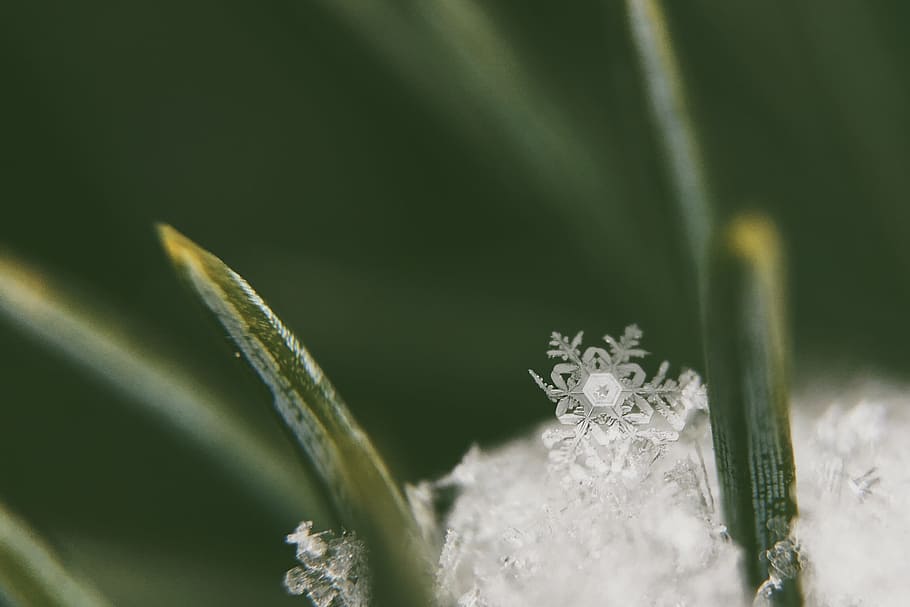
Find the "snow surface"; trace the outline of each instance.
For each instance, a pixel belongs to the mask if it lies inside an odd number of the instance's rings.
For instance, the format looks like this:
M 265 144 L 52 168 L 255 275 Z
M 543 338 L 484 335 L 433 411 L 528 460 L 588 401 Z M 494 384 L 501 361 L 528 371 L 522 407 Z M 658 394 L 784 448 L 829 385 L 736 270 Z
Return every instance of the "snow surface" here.
M 426 539 L 437 544 L 436 592 L 441 606 L 478 607 L 611 607 L 730 607 L 766 604 L 760 594 L 753 601 L 740 583 L 741 550 L 727 538 L 715 501 L 719 495 L 708 429 L 702 420 L 659 451 L 634 442 L 578 440 L 579 457 L 565 458 L 561 446 L 574 431 L 555 421 L 489 452 L 474 447 L 446 478 L 409 487 L 409 497 Z M 799 517 L 790 538 L 768 554 L 773 570 L 765 589 L 772 589 L 777 578 L 800 572 L 807 607 L 896 607 L 908 604 L 910 577 L 904 557 L 910 544 L 910 451 L 904 442 L 910 435 L 910 391 L 867 382 L 863 388 L 825 397 L 798 397 L 793 406 L 792 432 L 797 466 Z M 309 596 L 320 607 L 362 607 L 369 603 L 369 581 L 363 566 L 363 545 L 354 537 L 312 533 L 312 525 L 304 523 L 287 540 L 297 545 L 300 566 L 287 573 L 288 590 Z M 451 507 L 439 519 L 434 504 L 443 493 L 456 495 Z
M 446 530 L 437 576 L 438 592 L 443 599 L 461 606 L 530 607 L 566 604 L 575 607 L 632 606 L 685 607 L 748 605 L 738 581 L 740 550 L 725 537 L 712 500 L 718 495 L 708 434 L 700 439 L 706 466 L 702 468 L 693 443 L 678 442 L 645 472 L 634 466 L 619 474 L 597 474 L 553 464 L 542 436 L 559 430 L 556 423 L 487 453 L 473 448 L 453 475 L 462 491 L 442 525 Z M 910 583 L 905 555 L 910 544 L 910 451 L 904 442 L 910 434 L 910 392 L 894 391 L 868 399 L 861 393 L 841 396 L 830 406 L 803 398 L 794 404 L 793 427 L 800 512 L 790 550 L 771 556 L 782 570 L 801 566 L 806 605 L 819 607 L 906 606 Z

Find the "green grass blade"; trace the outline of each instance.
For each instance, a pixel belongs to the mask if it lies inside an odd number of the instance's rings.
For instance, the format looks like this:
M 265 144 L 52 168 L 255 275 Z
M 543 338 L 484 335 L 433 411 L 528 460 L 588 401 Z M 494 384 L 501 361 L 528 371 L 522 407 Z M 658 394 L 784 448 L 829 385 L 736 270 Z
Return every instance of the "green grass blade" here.
M 415 524 L 401 492 L 378 453 L 314 359 L 245 280 L 212 254 L 204 250 L 169 226 L 158 226 L 161 240 L 176 269 L 222 326 L 248 363 L 272 393 L 274 407 L 300 448 L 321 477 L 342 521 L 365 536 L 370 546 L 375 585 L 380 603 L 392 605 L 425 605 L 429 603 L 416 579 L 422 569 L 420 546 L 416 543 Z
M 226 407 L 217 393 L 190 377 L 174 362 L 150 352 L 141 339 L 130 337 L 130 332 L 108 314 L 101 314 L 81 299 L 56 286 L 44 275 L 7 256 L 0 255 L 0 317 L 6 317 L 15 326 L 67 356 L 127 396 L 129 400 L 166 423 L 203 451 L 260 499 L 267 508 L 287 518 L 299 518 L 302 510 L 314 519 L 326 520 L 325 508 L 315 499 L 313 490 L 301 481 L 299 470 L 262 437 L 251 431 Z
M 439 79 L 437 74 L 427 74 L 427 79 L 435 84 L 444 101 L 450 104 L 461 96 L 485 115 L 491 128 L 509 148 L 509 155 L 523 164 L 519 169 L 525 179 L 539 179 L 554 199 L 567 206 L 578 205 L 577 216 L 589 218 L 591 214 L 604 214 L 618 224 L 628 223 L 627 210 L 622 204 L 610 204 L 604 166 L 587 133 L 540 84 L 502 30 L 491 17 L 485 3 L 472 0 L 428 0 L 414 5 L 419 18 L 414 29 L 419 30 L 445 67 L 446 79 Z M 453 108 L 451 115 L 468 116 L 468 121 L 476 123 L 476 116 L 465 113 L 463 108 Z M 624 240 L 624 234 L 614 234 L 613 238 L 629 245 L 634 239 Z M 604 206 L 611 206 L 612 217 L 605 212 Z M 446 84 L 451 90 L 440 89 Z
M 14 606 L 43 607 L 106 607 L 111 605 L 98 591 L 85 582 L 74 577 L 67 571 L 50 549 L 26 523 L 18 518 L 0 503 L 0 603 L 6 604 L 4 598 Z
M 657 279 L 643 284 L 633 264 L 615 263 L 613 269 L 633 289 L 641 289 L 645 298 L 658 296 L 652 285 L 665 279 L 665 269 L 651 247 L 643 246 L 638 235 L 643 228 L 623 200 L 627 197 L 620 177 L 612 172 L 603 144 L 592 137 L 589 125 L 581 124 L 543 84 L 493 17 L 486 3 L 469 0 L 426 0 L 405 8 L 359 0 L 326 0 L 326 8 L 350 25 L 417 91 L 426 97 L 428 104 L 481 149 L 494 149 L 495 159 L 522 182 L 530 180 L 577 237 L 574 241 L 590 255 L 580 260 L 592 259 L 600 271 L 603 258 L 621 260 L 629 258 L 632 250 L 639 263 L 647 263 Z M 515 212 L 529 213 L 526 203 Z M 610 228 L 610 238 L 603 238 L 605 226 Z
M 484 139 L 492 134 L 508 149 L 507 160 L 516 161 L 522 178 L 536 180 L 564 204 L 573 204 L 572 197 L 600 195 L 602 170 L 582 128 L 572 122 L 570 118 L 533 79 L 504 34 L 488 15 L 483 3 L 466 0 L 427 0 L 406 8 L 357 0 L 326 0 L 326 9 L 341 18 L 374 47 L 378 55 L 382 57 L 451 122 L 457 123 L 460 131 Z
M 690 250 L 692 268 L 698 287 L 698 295 L 703 305 L 706 286 L 709 242 L 713 227 L 713 211 L 702 153 L 688 102 L 678 61 L 674 52 L 661 0 L 626 0 L 630 27 L 642 68 L 646 90 L 670 179 Z
M 713 253 L 707 319 L 708 384 L 713 438 L 725 520 L 731 536 L 744 548 L 747 582 L 754 589 L 768 578 L 768 561 L 762 557 L 776 542 L 784 539 L 797 512 L 794 463 L 789 422 L 788 349 L 785 315 L 784 282 L 780 242 L 773 224 L 763 217 L 744 215 L 734 219 L 722 234 Z M 790 607 L 802 604 L 798 578 L 786 582 L 782 590 L 773 595 L 771 604 Z

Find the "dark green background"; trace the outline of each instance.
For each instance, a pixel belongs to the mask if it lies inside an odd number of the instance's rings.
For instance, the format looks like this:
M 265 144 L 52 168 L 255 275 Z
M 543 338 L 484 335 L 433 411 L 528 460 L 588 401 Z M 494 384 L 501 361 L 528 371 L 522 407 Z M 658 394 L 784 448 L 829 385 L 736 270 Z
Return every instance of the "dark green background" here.
M 512 131 L 483 99 L 497 98 L 499 81 L 467 87 L 439 43 L 461 35 L 431 24 L 408 2 L 378 3 L 408 27 L 379 31 L 405 51 L 396 58 L 385 53 L 329 1 L 70 2 L 32 0 L 0 4 L 0 247 L 39 265 L 125 316 L 184 365 L 239 396 L 245 418 L 284 441 L 263 396 L 177 281 L 153 237 L 152 222 L 165 220 L 216 253 L 252 282 L 316 356 L 403 480 L 442 474 L 475 440 L 489 446 L 549 416 L 551 407 L 526 376 L 525 368 L 547 369 L 544 353 L 550 330 L 618 333 L 631 321 L 643 326 L 647 349 L 681 366 L 703 367 L 682 240 L 620 2 L 479 2 L 533 85 L 533 97 L 566 117 L 594 159 L 594 174 L 548 145 L 536 116 L 516 106 Z M 910 78 L 907 28 L 910 11 L 904 2 L 696 0 L 670 3 L 670 17 L 721 214 L 742 208 L 763 209 L 779 222 L 788 249 L 796 384 L 875 373 L 906 376 L 910 193 Z M 276 520 L 193 448 L 70 364 L 3 324 L 0 331 L 0 496 L 48 536 L 74 566 L 94 579 L 119 604 L 291 604 L 278 584 L 293 555 L 281 541 L 297 520 Z M 494 53 L 466 54 L 468 72 L 503 60 Z M 415 79 L 403 57 L 424 60 L 434 68 Z M 543 159 L 550 186 L 529 158 Z

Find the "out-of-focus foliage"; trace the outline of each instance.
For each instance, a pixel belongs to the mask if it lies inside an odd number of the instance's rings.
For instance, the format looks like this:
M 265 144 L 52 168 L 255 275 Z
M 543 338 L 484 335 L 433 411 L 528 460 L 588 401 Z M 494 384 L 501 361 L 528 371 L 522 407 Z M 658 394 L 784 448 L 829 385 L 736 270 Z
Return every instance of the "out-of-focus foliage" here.
M 14 605 L 33 605 L 37 607 L 107 607 L 111 604 L 92 586 L 76 578 L 61 565 L 56 557 L 28 525 L 0 504 L 0 604 L 11 600 Z
M 68 2 L 39 0 L 0 5 L 0 127 L 0 245 L 83 288 L 111 308 L 153 329 L 146 339 L 176 353 L 173 364 L 236 395 L 238 416 L 289 451 L 283 434 L 261 403 L 262 395 L 175 288 L 150 226 L 165 219 L 210 246 L 251 280 L 314 353 L 393 467 L 406 480 L 448 469 L 472 441 L 495 442 L 550 413 L 522 371 L 539 360 L 539 335 L 580 327 L 601 335 L 636 321 L 653 337 L 650 347 L 676 362 L 701 367 L 696 312 L 690 293 L 683 232 L 664 171 L 622 2 L 608 0 L 561 4 L 451 1 L 376 3 L 385 9 L 358 13 L 356 2 Z M 902 29 L 910 14 L 902 2 L 695 2 L 670 4 L 668 15 L 720 212 L 756 207 L 778 220 L 789 254 L 797 383 L 816 368 L 851 370 L 873 367 L 905 376 L 908 302 L 910 159 L 910 47 Z M 280 577 L 293 558 L 281 538 L 306 516 L 266 516 L 256 499 L 166 429 L 121 402 L 124 398 L 4 325 L 0 327 L 0 497 L 22 512 L 118 604 L 283 604 Z

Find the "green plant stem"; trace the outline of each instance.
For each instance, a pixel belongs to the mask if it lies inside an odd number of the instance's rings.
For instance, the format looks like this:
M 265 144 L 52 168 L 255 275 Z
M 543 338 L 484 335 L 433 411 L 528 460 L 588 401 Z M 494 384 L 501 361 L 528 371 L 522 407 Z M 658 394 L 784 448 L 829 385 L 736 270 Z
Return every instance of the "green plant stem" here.
M 788 346 L 786 327 L 783 266 L 780 242 L 773 224 L 762 216 L 745 215 L 733 218 L 713 248 L 707 316 L 707 354 L 712 432 L 721 491 L 724 520 L 732 538 L 742 546 L 745 554 L 744 565 L 748 584 L 753 590 L 769 577 L 769 565 L 764 553 L 786 537 L 797 511 L 794 464 L 789 423 Z M 785 581 L 783 588 L 772 596 L 773 605 L 792 607 L 802 605 L 799 578 Z

